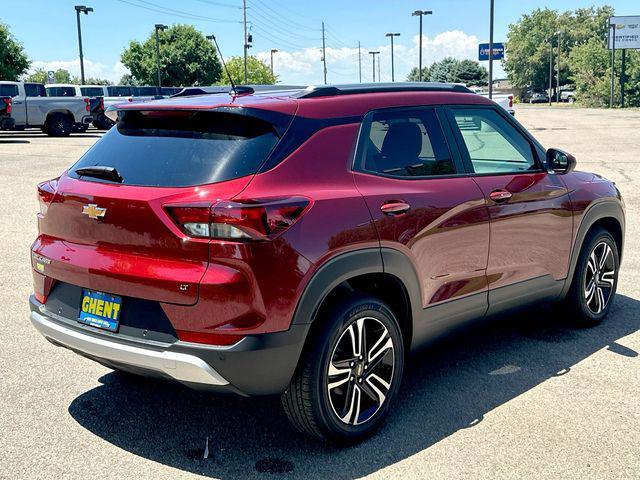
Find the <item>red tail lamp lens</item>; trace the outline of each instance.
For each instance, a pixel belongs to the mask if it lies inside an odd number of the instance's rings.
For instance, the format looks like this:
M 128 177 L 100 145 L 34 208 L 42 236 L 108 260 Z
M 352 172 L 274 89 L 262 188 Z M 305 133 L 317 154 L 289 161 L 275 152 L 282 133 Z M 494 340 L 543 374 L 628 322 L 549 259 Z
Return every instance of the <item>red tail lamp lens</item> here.
M 164 207 L 184 233 L 193 237 L 232 240 L 267 240 L 272 239 L 292 226 L 310 206 L 310 200 L 302 197 L 290 197 L 277 199 L 249 200 L 240 202 L 228 201 L 221 201 L 210 207 L 201 205 L 171 205 Z

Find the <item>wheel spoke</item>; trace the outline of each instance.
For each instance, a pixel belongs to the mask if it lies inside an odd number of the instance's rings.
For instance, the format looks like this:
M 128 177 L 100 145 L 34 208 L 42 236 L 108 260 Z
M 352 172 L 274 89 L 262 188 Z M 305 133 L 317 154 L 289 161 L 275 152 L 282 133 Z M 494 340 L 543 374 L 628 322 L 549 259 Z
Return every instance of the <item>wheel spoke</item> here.
M 601 256 L 600 260 L 598 264 L 598 269 L 601 270 L 603 269 L 605 265 L 608 258 L 612 251 L 608 244 L 604 243 L 603 244 L 603 252 Z
M 371 363 L 378 357 L 388 349 L 393 347 L 393 343 L 390 337 L 386 328 L 385 328 L 379 339 L 375 343 L 371 348 L 369 352 L 368 358 L 368 362 Z
M 385 392 L 382 392 L 380 388 L 374 384 L 371 380 L 371 376 L 369 376 L 369 377 L 365 379 L 365 383 L 372 388 L 375 393 L 377 397 L 378 404 L 381 405 L 384 401 L 386 399 L 386 395 L 385 394 L 388 389 L 385 390 Z M 380 378 L 378 377 L 376 376 L 376 378 Z
M 596 289 L 597 306 L 597 310 L 596 313 L 599 313 L 604 309 L 605 303 L 604 293 L 602 288 L 598 287 Z
M 610 270 L 612 271 L 602 272 L 600 276 L 600 280 L 599 285 L 603 287 L 612 288 L 614 284 L 615 272 L 614 270 Z
M 356 408 L 356 396 L 360 397 L 359 390 L 356 385 L 350 385 L 345 400 L 345 407 L 343 411 L 346 410 L 346 413 L 340 418 L 346 423 L 352 423 L 352 419 L 353 413 Z M 358 411 L 359 409 L 359 404 L 360 400 L 358 398 Z

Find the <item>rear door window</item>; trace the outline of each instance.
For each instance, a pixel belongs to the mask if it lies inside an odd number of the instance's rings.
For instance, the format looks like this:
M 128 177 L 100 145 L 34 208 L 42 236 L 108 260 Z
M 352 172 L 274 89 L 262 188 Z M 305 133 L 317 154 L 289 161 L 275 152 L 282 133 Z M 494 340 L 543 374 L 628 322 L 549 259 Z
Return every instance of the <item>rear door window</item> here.
M 265 120 L 246 115 L 224 112 L 152 111 L 126 111 L 116 125 L 105 134 L 69 171 L 70 177 L 79 178 L 74 169 L 96 165 L 114 167 L 123 179 L 123 184 L 146 186 L 181 187 L 220 182 L 256 173 L 279 140 L 273 124 Z M 87 181 L 106 181 L 93 178 L 83 177 Z M 291 117 L 283 115 L 289 123 Z
M 46 87 L 47 96 L 52 97 L 74 97 L 76 92 L 74 87 Z
M 0 96 L 7 96 L 14 97 L 18 96 L 18 89 L 17 85 L 9 84 L 0 84 Z
M 43 97 L 47 96 L 45 87 L 42 84 L 26 83 L 24 84 L 25 92 L 26 97 Z
M 456 174 L 456 169 L 434 109 L 429 108 L 407 109 L 373 112 L 365 124 L 361 135 L 357 169 L 371 173 L 397 177 L 424 177 Z

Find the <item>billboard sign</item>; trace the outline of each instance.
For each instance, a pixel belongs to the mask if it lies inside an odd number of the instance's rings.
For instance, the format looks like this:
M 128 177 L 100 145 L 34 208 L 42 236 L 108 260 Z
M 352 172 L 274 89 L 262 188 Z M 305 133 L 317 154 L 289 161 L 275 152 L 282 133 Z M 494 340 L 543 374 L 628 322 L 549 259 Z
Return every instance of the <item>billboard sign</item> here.
M 504 43 L 497 43 L 493 42 L 493 59 L 495 60 L 504 59 Z M 489 61 L 489 43 L 483 43 L 479 45 L 479 58 L 478 56 L 479 61 Z
M 610 18 L 609 41 L 609 49 L 614 48 L 613 36 L 610 34 L 615 31 L 615 50 L 622 49 L 640 49 L 640 16 L 618 16 Z M 615 24 L 615 30 L 613 27 Z
M 47 74 L 47 83 L 54 83 L 55 79 L 55 72 L 53 71 L 48 71 Z

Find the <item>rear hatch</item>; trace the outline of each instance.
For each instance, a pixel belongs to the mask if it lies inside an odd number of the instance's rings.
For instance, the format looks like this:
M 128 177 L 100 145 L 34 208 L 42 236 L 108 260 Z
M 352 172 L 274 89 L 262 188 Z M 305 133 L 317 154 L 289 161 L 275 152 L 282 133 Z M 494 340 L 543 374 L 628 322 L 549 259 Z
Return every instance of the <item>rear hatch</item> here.
M 221 200 L 231 199 L 244 189 L 275 146 L 292 117 L 276 113 L 273 122 L 264 119 L 270 115 L 256 109 L 227 107 L 215 110 L 132 110 L 120 113 L 120 121 L 58 180 L 39 185 L 41 208 L 39 219 L 39 236 L 33 247 L 35 268 L 47 277 L 102 292 L 164 302 L 188 305 L 196 303 L 198 298 L 198 284 L 205 272 L 209 261 L 209 239 L 189 237 L 180 229 L 171 215 L 168 205 L 193 206 L 211 205 Z

